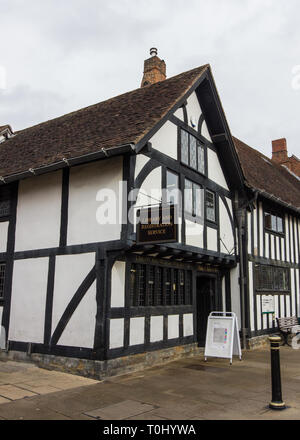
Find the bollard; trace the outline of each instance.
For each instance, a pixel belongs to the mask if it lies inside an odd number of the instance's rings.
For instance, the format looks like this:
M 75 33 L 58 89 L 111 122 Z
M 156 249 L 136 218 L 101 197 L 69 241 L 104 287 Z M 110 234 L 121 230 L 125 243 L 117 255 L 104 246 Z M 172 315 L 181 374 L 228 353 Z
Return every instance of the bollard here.
M 269 337 L 270 342 L 271 358 L 271 367 L 272 389 L 272 399 L 268 406 L 272 409 L 281 410 L 286 408 L 285 402 L 282 401 L 281 379 L 280 368 L 280 363 L 279 344 L 282 338 L 278 337 Z

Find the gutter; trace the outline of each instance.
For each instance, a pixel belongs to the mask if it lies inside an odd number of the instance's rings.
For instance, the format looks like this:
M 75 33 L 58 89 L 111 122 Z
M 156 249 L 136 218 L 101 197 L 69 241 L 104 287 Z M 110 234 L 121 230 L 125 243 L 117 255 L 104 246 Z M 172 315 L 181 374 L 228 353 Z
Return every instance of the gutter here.
M 133 143 L 129 143 L 115 147 L 107 148 L 103 148 L 99 151 L 85 154 L 85 155 L 78 156 L 71 158 L 64 158 L 60 161 L 47 165 L 35 168 L 30 168 L 29 170 L 22 172 L 5 176 L 0 176 L 0 185 L 2 185 L 30 177 L 33 175 L 39 175 L 58 170 L 70 166 L 77 165 L 87 163 L 96 160 L 110 157 L 132 152 L 135 150 L 135 146 Z
M 270 200 L 280 204 L 289 209 L 296 212 L 298 214 L 300 214 L 300 208 L 298 208 L 289 203 L 283 201 L 279 198 L 269 193 L 264 190 L 257 189 L 253 187 L 252 188 L 249 184 L 245 183 L 246 186 L 250 189 L 256 193 L 257 193 Z

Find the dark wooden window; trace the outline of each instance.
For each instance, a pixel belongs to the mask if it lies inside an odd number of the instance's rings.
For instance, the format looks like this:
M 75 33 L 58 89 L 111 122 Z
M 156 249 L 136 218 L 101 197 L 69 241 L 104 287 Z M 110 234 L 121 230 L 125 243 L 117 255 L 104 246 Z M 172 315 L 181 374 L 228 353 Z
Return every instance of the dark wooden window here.
M 265 228 L 270 231 L 275 232 L 282 234 L 284 233 L 283 223 L 283 219 L 282 216 L 266 211 L 265 210 L 264 216 L 265 224 Z
M 180 129 L 180 148 L 181 162 L 186 165 L 203 174 L 205 173 L 205 162 L 204 145 L 194 136 L 186 131 L 187 130 Z
M 132 263 L 130 266 L 130 304 L 134 307 L 155 306 L 188 305 L 192 305 L 192 272 L 188 270 L 158 266 L 154 265 L 138 264 Z
M 4 290 L 5 274 L 6 264 L 4 263 L 0 263 L 0 300 L 3 300 L 4 296 Z
M 184 209 L 186 216 L 194 217 L 202 220 L 203 216 L 202 211 L 203 211 L 202 206 L 203 206 L 202 199 L 203 190 L 200 185 L 193 182 L 188 179 L 185 179 L 184 203 Z
M 284 292 L 290 292 L 290 279 L 289 281 L 290 272 L 288 268 L 280 267 L 276 266 L 262 265 L 255 266 L 255 271 L 256 291 Z
M 0 201 L 0 217 L 10 216 L 10 200 L 2 200 L 4 201 Z
M 212 192 L 208 190 L 206 190 L 206 219 L 210 221 L 215 222 L 216 220 L 216 207 L 215 194 Z

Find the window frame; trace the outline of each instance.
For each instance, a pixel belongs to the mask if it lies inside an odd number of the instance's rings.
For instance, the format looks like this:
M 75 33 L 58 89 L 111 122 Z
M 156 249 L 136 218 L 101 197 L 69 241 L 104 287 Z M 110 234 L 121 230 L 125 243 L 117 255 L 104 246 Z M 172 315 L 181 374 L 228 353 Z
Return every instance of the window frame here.
M 129 295 L 129 308 L 163 307 L 170 307 L 193 306 L 193 282 L 192 284 L 193 276 L 192 269 L 186 269 L 175 267 L 163 266 L 159 264 L 153 264 L 128 262 L 129 275 L 135 270 L 134 291 L 131 282 L 131 276 L 128 283 Z M 143 273 L 146 274 L 144 288 L 141 292 L 140 287 L 140 272 L 143 265 Z M 152 297 L 150 302 L 149 300 L 149 294 L 150 290 L 148 286 L 149 281 L 151 281 L 151 289 Z M 160 283 L 160 297 L 157 296 L 158 287 L 158 283 Z M 153 279 L 149 280 L 150 267 L 153 275 Z M 141 293 L 143 293 L 143 297 L 141 302 Z M 190 287 L 190 291 L 188 291 L 189 285 Z
M 200 215 L 197 214 L 197 210 L 196 205 L 197 202 L 196 189 L 200 189 L 200 197 L 201 195 L 201 190 L 203 194 L 204 189 L 202 185 L 193 181 L 185 176 L 184 179 L 184 207 L 183 205 L 184 218 L 190 220 L 194 222 L 200 222 L 204 221 L 203 202 L 204 197 L 202 195 L 201 199 L 200 210 Z M 186 208 L 186 196 L 187 194 L 186 189 L 188 189 L 186 186 L 186 181 L 190 182 L 192 186 L 191 188 L 192 192 L 192 208 L 190 212 Z
M 254 272 L 255 290 L 256 294 L 272 293 L 273 294 L 285 294 L 289 295 L 291 292 L 291 276 L 289 267 L 270 265 L 260 264 L 256 263 L 254 267 Z M 286 282 L 287 288 L 281 288 L 275 285 L 278 281 L 280 273 L 280 270 L 282 275 L 285 273 L 287 278 Z M 265 271 L 269 282 L 271 283 L 269 286 L 261 287 L 262 282 L 259 278 L 259 276 L 263 277 L 262 271 Z
M 203 140 L 200 140 L 196 133 L 192 134 L 191 132 L 186 129 L 179 127 L 179 143 L 178 141 L 179 147 L 179 159 L 181 164 L 198 173 L 206 177 L 206 164 L 207 160 L 206 155 L 206 149 L 207 147 Z M 188 137 L 187 149 L 187 153 L 188 163 L 183 160 L 182 147 L 182 132 L 186 133 Z M 190 139 L 192 136 L 195 140 L 196 146 L 196 167 L 191 166 L 191 143 Z M 203 163 L 201 167 L 199 162 L 199 148 L 201 148 L 203 152 L 202 156 L 203 158 Z
M 205 220 L 210 223 L 215 224 L 213 225 L 217 224 L 217 197 L 216 192 L 211 190 L 211 189 L 206 188 L 205 191 Z M 207 211 L 207 196 L 209 193 L 213 195 L 214 199 L 214 220 L 208 218 Z
M 264 229 L 266 232 L 274 234 L 282 237 L 285 236 L 285 226 L 284 215 L 266 207 L 266 208 L 263 209 L 263 215 Z M 282 223 L 282 231 L 278 231 L 277 229 L 278 219 L 281 219 Z M 271 218 L 271 227 L 267 226 L 266 222 L 266 218 L 268 214 Z M 275 216 L 276 222 L 276 230 L 272 228 L 272 220 Z

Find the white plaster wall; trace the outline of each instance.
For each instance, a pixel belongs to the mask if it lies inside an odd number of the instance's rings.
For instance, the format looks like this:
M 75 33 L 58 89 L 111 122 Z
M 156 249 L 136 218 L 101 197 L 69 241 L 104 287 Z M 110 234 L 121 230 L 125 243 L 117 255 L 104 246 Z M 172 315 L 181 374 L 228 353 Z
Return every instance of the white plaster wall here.
M 20 181 L 18 196 L 17 211 L 15 251 L 20 251 L 45 248 L 56 247 L 59 245 L 61 208 L 61 195 L 62 175 L 61 171 L 59 171 L 37 176 Z
M 137 154 L 136 157 L 135 172 L 134 176 L 135 180 L 136 178 L 140 172 L 146 164 L 150 159 L 146 156 L 143 154 Z
M 183 314 L 183 335 L 184 337 L 188 336 L 193 335 L 194 332 L 193 327 L 193 314 L 191 313 L 189 314 Z
M 251 238 L 251 213 L 247 212 L 248 231 L 247 238 L 248 243 L 247 244 L 247 248 L 248 254 L 251 254 L 252 236 Z M 220 218 L 221 218 L 223 222 L 223 219 L 222 214 L 220 214 Z M 221 248 L 222 246 L 222 241 L 221 243 Z M 221 237 L 222 239 L 222 234 Z
M 85 278 L 95 264 L 95 253 L 88 253 L 86 254 L 62 255 L 56 257 L 56 261 L 53 300 L 52 323 L 52 334 L 70 301 Z M 79 341 L 83 341 L 91 347 L 95 328 L 96 303 L 95 299 L 96 289 L 96 283 L 94 282 L 87 293 L 84 301 L 82 300 L 78 307 L 78 312 L 74 313 L 68 325 L 70 325 L 69 329 L 66 328 L 61 337 L 59 343 L 65 345 L 80 346 Z M 78 345 L 76 342 L 76 333 L 78 336 Z
M 217 241 L 217 230 L 209 227 L 207 227 L 207 249 L 210 250 L 216 251 L 218 250 Z
M 67 241 L 69 245 L 115 240 L 120 238 L 121 226 L 121 221 L 122 191 L 120 183 L 122 180 L 122 157 L 115 157 L 115 158 L 99 161 L 85 165 L 71 168 L 70 173 L 69 205 L 68 224 L 68 232 Z M 114 206 L 115 216 L 112 210 L 111 220 L 112 224 L 100 224 L 97 220 L 97 216 L 101 211 L 101 206 Z M 109 200 L 105 199 L 100 202 L 98 190 L 108 189 L 112 196 Z M 96 198 L 98 193 L 98 202 Z
M 294 262 L 295 262 L 294 248 L 294 244 L 293 229 L 293 224 L 292 219 L 290 216 L 290 220 L 289 224 L 290 226 L 291 246 L 291 261 Z
M 168 315 L 168 339 L 172 339 L 180 337 L 179 336 L 179 315 Z
M 254 323 L 254 302 L 253 298 L 254 294 L 253 289 L 253 263 L 251 262 L 249 262 L 249 297 L 250 315 L 250 323 L 251 329 L 253 332 L 255 328 Z
M 264 232 L 263 221 L 263 211 L 262 204 L 263 203 L 259 202 L 259 228 L 260 246 L 259 255 L 262 256 L 263 256 L 263 236 Z
M 201 135 L 211 142 L 212 142 L 211 137 L 208 130 L 207 125 L 205 120 L 204 119 L 201 129 Z
M 9 222 L 7 221 L 5 222 L 0 222 L 0 252 L 6 252 L 7 248 L 8 230 Z
M 35 259 L 15 260 L 14 265 L 12 287 L 11 309 L 8 340 L 28 342 L 43 343 L 44 335 L 44 323 L 47 287 L 48 268 L 49 258 L 37 258 Z
M 294 269 L 290 269 L 291 284 L 291 288 L 292 310 L 292 315 L 296 315 L 298 316 L 296 312 L 296 304 L 295 299 L 296 295 L 295 282 Z M 299 299 L 298 300 L 299 302 Z
M 193 92 L 187 99 L 187 103 L 186 107 L 188 119 L 188 124 L 196 130 L 198 129 L 198 122 L 202 112 L 199 103 L 197 96 L 195 92 Z M 194 128 L 191 121 L 193 121 L 195 125 Z
M 240 329 L 241 323 L 240 302 L 240 293 L 238 280 L 239 276 L 239 264 L 236 265 L 238 266 L 234 268 L 230 271 L 231 301 L 232 310 L 237 316 L 237 317 Z
M 110 319 L 110 341 L 109 345 L 110 349 L 121 347 L 123 347 L 124 341 L 124 318 L 118 318 L 116 319 Z
M 275 239 L 276 237 L 271 234 L 270 233 L 271 247 L 271 258 L 274 259 L 275 259 Z
M 145 318 L 143 317 L 138 317 L 134 318 L 130 318 L 130 339 L 129 343 L 130 345 L 134 345 L 143 344 L 144 342 L 144 336 Z
M 276 250 L 277 260 L 280 260 L 280 237 L 276 237 Z
M 153 204 L 157 204 L 159 202 L 156 200 L 161 200 L 162 194 L 161 172 L 161 166 L 151 171 L 144 181 L 140 189 L 137 199 L 136 206 L 141 206 Z M 151 196 L 149 197 L 146 196 Z
M 262 329 L 261 320 L 261 297 L 262 296 L 258 295 L 256 297 L 256 304 L 257 322 L 257 330 L 261 330 Z M 279 296 L 278 297 L 279 299 Z
M 254 225 L 253 231 L 254 247 L 254 255 L 258 256 L 258 239 L 257 222 L 257 215 L 258 209 L 256 208 L 253 213 L 253 217 Z
M 208 177 L 215 182 L 224 188 L 228 190 L 229 189 L 224 176 L 219 160 L 217 155 L 214 151 L 209 148 L 207 149 L 208 165 Z
M 174 159 L 177 159 L 177 126 L 170 121 L 166 121 L 166 122 L 154 135 L 150 140 L 152 147 L 160 152 L 169 156 Z
M 185 121 L 184 120 L 183 108 L 181 108 L 183 107 L 179 108 L 174 112 L 174 116 L 175 116 L 181 120 L 181 121 Z
M 5 328 L 1 325 L 2 321 L 3 307 L 0 307 L 0 349 L 5 349 L 6 345 L 6 341 Z
M 95 331 L 96 317 L 96 311 L 97 307 L 96 300 L 96 281 L 94 281 L 74 312 L 63 333 L 58 341 L 58 345 L 72 346 L 88 348 L 93 348 Z
M 163 340 L 163 316 L 151 316 L 150 321 L 150 342 L 155 342 Z
M 284 261 L 285 261 L 285 253 L 284 242 L 284 238 L 280 238 L 281 244 L 281 260 Z
M 300 283 L 299 279 L 300 277 L 300 273 L 299 269 L 297 270 L 296 271 L 296 292 L 298 300 L 297 303 L 297 308 L 298 308 L 297 312 L 297 316 L 299 316 L 300 314 L 300 303 L 299 298 L 300 294 L 299 296 Z
M 285 215 L 285 230 L 286 248 L 286 259 L 289 263 L 290 261 L 290 253 L 289 238 L 288 217 L 289 216 Z
M 195 223 L 185 219 L 186 244 L 189 245 L 201 248 L 203 248 L 203 239 L 204 229 L 203 224 Z
M 111 307 L 124 307 L 125 301 L 125 262 L 121 261 L 116 261 L 112 267 L 111 286 Z
M 269 245 L 270 235 L 272 235 L 268 233 L 264 233 L 265 243 L 265 258 L 271 258 L 271 256 L 269 256 Z
M 233 232 L 229 215 L 228 214 L 227 210 L 221 198 L 219 198 L 220 222 L 220 238 L 223 240 L 220 242 L 220 246 L 221 252 L 226 253 L 232 253 L 232 252 L 234 248 L 234 239 Z M 250 244 L 251 242 L 251 236 L 250 238 Z M 250 246 L 250 250 L 251 252 L 251 248 Z

